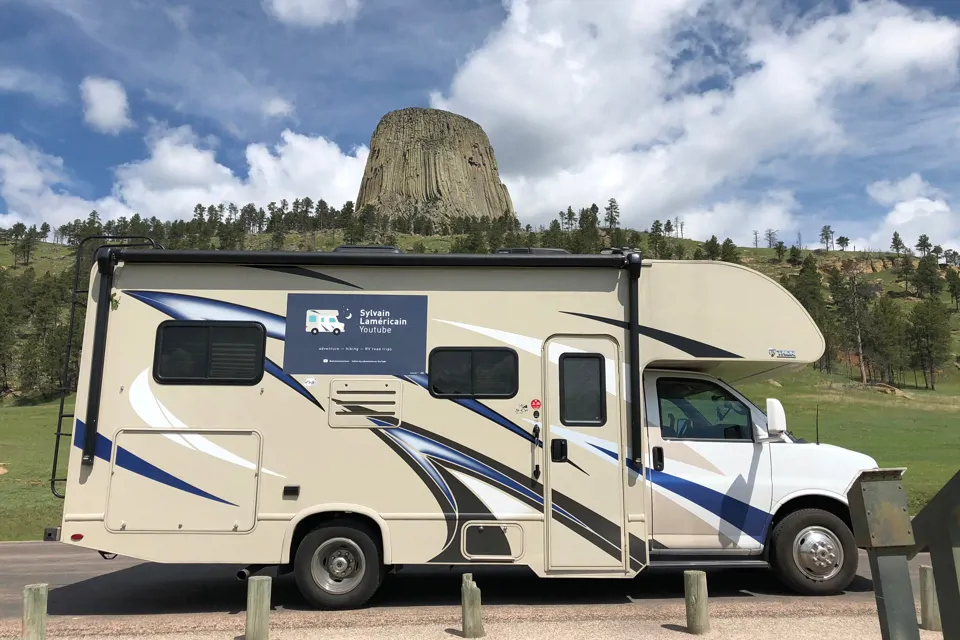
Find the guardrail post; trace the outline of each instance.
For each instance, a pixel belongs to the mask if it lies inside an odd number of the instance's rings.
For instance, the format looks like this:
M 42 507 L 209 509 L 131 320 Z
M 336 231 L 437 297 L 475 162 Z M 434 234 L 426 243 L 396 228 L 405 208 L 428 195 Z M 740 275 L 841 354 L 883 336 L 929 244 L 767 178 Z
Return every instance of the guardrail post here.
M 702 571 L 686 570 L 684 574 L 684 588 L 687 628 L 688 632 L 695 635 L 705 634 L 710 631 L 707 584 L 706 573 Z
M 479 587 L 473 581 L 471 573 L 465 573 L 462 578 L 461 590 L 462 606 L 462 632 L 464 638 L 483 638 L 485 634 L 481 613 L 481 595 Z
M 48 584 L 32 584 L 24 587 L 23 596 L 22 635 L 24 640 L 44 640 L 46 636 L 46 626 L 48 595 Z
M 248 586 L 247 593 L 247 604 L 245 634 L 245 640 L 268 640 L 270 622 L 271 576 L 252 576 L 247 579 Z
M 940 624 L 945 639 L 960 638 L 960 470 L 937 493 L 912 521 L 916 543 L 907 555 L 910 560 L 923 550 L 930 550 L 931 564 L 940 615 Z
M 921 629 L 932 631 L 942 631 L 940 616 L 934 578 L 931 566 L 922 564 L 919 568 L 919 579 L 921 610 L 921 620 L 920 625 Z
M 882 640 L 916 640 L 920 638 L 914 597 L 906 555 L 915 543 L 913 530 L 906 504 L 906 496 L 902 481 L 904 468 L 862 471 L 847 493 L 847 497 L 857 546 L 867 551 L 870 565 L 881 631 Z

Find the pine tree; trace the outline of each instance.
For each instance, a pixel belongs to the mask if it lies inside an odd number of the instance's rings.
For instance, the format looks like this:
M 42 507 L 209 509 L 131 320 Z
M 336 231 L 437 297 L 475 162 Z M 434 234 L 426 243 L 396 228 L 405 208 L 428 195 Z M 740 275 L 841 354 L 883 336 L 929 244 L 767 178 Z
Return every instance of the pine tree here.
M 930 297 L 915 305 L 910 314 L 909 338 L 912 347 L 911 364 L 921 369 L 924 375 L 925 386 L 935 391 L 936 371 L 949 360 L 950 352 L 950 332 L 949 315 L 945 307 L 938 299 Z

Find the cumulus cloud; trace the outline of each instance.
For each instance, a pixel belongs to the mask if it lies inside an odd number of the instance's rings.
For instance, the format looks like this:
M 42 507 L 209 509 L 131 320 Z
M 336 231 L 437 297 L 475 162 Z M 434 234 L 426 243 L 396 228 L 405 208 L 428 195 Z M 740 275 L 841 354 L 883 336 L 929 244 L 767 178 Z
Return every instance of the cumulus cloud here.
M 261 0 L 265 11 L 284 23 L 294 25 L 316 27 L 351 21 L 357 16 L 360 6 L 360 0 Z
M 949 201 L 946 193 L 925 181 L 919 174 L 915 173 L 896 181 L 879 181 L 868 185 L 867 192 L 875 201 L 890 208 L 870 233 L 852 241 L 855 246 L 877 250 L 889 250 L 894 231 L 898 232 L 905 243 L 912 248 L 921 234 L 927 234 L 933 244 L 939 244 L 945 248 L 960 248 L 960 217 Z
M 308 196 L 326 199 L 333 204 L 355 199 L 368 153 L 367 147 L 359 147 L 351 153 L 344 153 L 336 144 L 321 137 L 309 137 L 285 130 L 272 148 L 264 144 L 250 144 L 246 149 L 247 176 L 238 175 L 218 161 L 211 140 L 202 139 L 188 126 L 172 128 L 157 124 L 151 129 L 146 139 L 149 151 L 147 158 L 116 167 L 112 194 L 101 199 L 88 200 L 65 194 L 63 189 L 72 186 L 61 159 L 47 154 L 8 135 L 0 136 L 0 194 L 8 205 L 8 216 L 0 215 L 0 226 L 8 226 L 16 221 L 39 224 L 42 220 L 57 225 L 86 215 L 95 208 L 104 220 L 133 214 L 165 220 L 188 217 L 197 203 L 211 204 L 233 202 L 239 205 L 251 202 L 263 207 L 269 202 Z
M 784 16 L 781 9 L 717 0 L 657 0 L 640 4 L 629 2 L 582 3 L 570 0 L 509 2 L 509 17 L 459 69 L 448 91 L 431 95 L 432 106 L 458 112 L 479 122 L 491 137 L 505 181 L 521 213 L 540 220 L 551 218 L 561 204 L 583 205 L 616 197 L 621 205 L 623 224 L 641 226 L 691 210 L 697 227 L 723 223 L 742 202 L 703 208 L 720 188 L 734 188 L 774 160 L 841 154 L 851 143 L 839 117 L 847 100 L 915 99 L 956 81 L 960 31 L 957 23 L 890 2 L 854 3 L 848 12 L 801 17 Z M 789 223 L 792 206 L 763 214 Z
M 129 115 L 129 107 L 126 92 L 122 85 L 117 81 L 112 79 L 91 76 L 86 78 L 80 83 L 80 88 L 84 111 L 84 119 L 91 127 L 100 132 L 112 135 L 116 135 L 125 130 L 132 128 L 134 124 Z

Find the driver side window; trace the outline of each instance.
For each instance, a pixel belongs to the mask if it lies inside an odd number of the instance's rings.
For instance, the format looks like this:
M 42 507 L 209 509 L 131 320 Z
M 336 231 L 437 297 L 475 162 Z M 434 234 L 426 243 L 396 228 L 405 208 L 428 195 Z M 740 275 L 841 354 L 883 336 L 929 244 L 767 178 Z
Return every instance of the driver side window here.
M 657 383 L 661 436 L 665 439 L 679 439 L 752 441 L 751 413 L 748 407 L 724 388 L 707 380 L 687 378 L 658 378 Z

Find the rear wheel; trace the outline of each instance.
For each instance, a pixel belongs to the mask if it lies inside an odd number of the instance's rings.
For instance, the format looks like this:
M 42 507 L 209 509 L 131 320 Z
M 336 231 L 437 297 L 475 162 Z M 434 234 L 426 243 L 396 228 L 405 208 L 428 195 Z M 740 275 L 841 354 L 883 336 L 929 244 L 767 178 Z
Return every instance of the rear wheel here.
M 823 595 L 840 593 L 847 588 L 855 576 L 858 566 L 858 550 L 852 533 L 847 525 L 834 514 L 820 509 L 803 509 L 787 515 L 774 529 L 772 536 L 772 566 L 779 579 L 792 590 L 803 595 Z
M 342 523 L 332 523 L 322 525 L 305 536 L 297 550 L 294 563 L 294 572 L 299 589 L 305 598 L 315 607 L 333 609 L 351 609 L 363 606 L 378 589 L 382 580 L 383 568 L 379 550 L 370 533 L 363 527 Z

